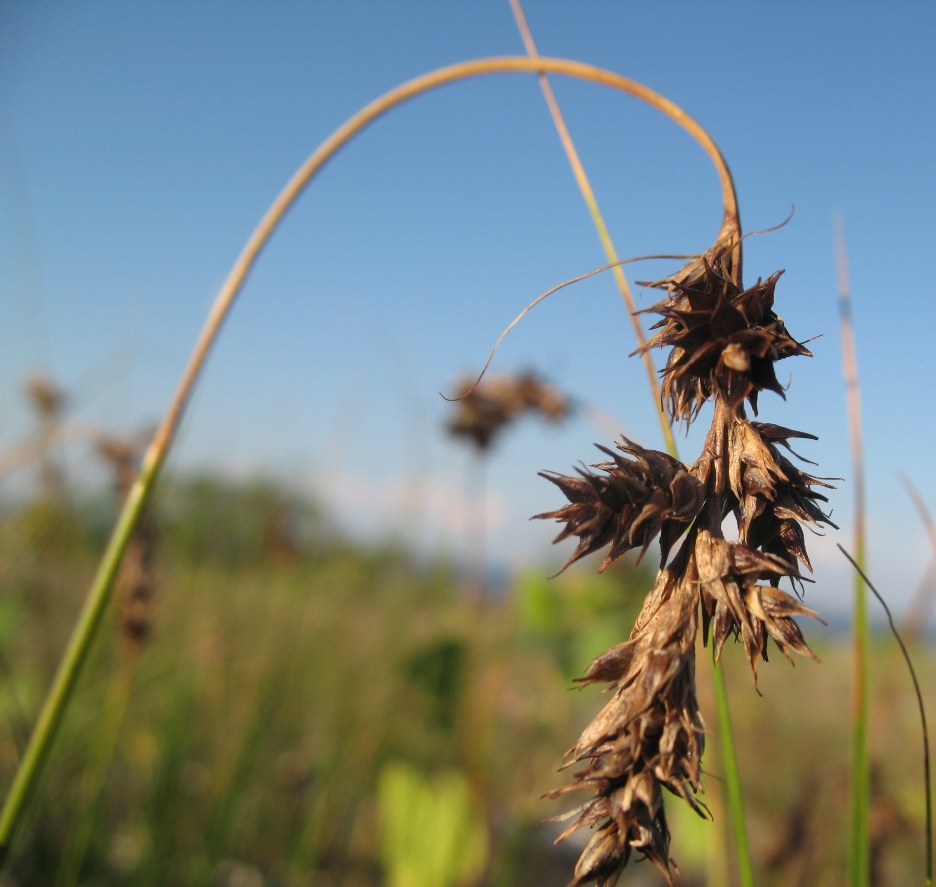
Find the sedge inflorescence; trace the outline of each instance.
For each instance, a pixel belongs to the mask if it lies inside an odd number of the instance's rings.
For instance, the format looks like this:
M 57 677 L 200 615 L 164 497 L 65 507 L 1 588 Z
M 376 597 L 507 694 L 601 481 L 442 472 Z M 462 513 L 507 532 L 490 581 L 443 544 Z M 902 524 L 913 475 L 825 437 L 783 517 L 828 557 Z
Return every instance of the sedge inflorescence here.
M 740 242 L 721 241 L 669 279 L 650 284 L 667 295 L 647 311 L 659 315 L 655 334 L 639 350 L 670 348 L 662 375 L 662 398 L 671 418 L 690 424 L 708 400 L 714 403 L 713 419 L 699 458 L 691 465 L 623 439 L 615 449 L 598 447 L 609 458 L 571 476 L 543 472 L 566 496 L 568 505 L 538 516 L 564 525 L 556 541 L 575 536 L 579 543 L 565 566 L 596 551 L 607 550 L 600 571 L 632 549 L 643 555 L 658 538 L 661 555 L 659 572 L 628 639 L 591 662 L 580 684 L 609 683 L 614 694 L 568 753 L 568 766 L 577 767 L 573 780 L 550 794 L 556 796 L 582 788 L 593 796 L 563 819 L 573 819 L 558 841 L 585 827 L 595 830 L 576 865 L 573 887 L 592 881 L 612 886 L 633 852 L 650 859 L 672 883 L 676 872 L 663 802 L 663 789 L 687 801 L 701 816 L 708 812 L 699 798 L 705 729 L 695 692 L 695 643 L 699 627 L 719 658 L 729 637 L 742 643 L 756 682 L 758 661 L 767 658 L 770 638 L 788 658 L 794 652 L 813 657 L 794 618 L 815 615 L 800 599 L 778 588 L 783 578 L 802 588 L 801 566 L 811 571 L 802 528 L 832 525 L 822 508 L 828 483 L 797 468 L 780 450 L 790 451 L 790 440 L 814 436 L 747 418 L 746 403 L 756 416 L 758 394 L 765 389 L 785 396 L 774 369 L 777 360 L 810 352 L 790 335 L 773 306 L 778 273 L 745 290 L 740 281 Z M 726 540 L 721 525 L 730 513 L 737 519 L 738 540 Z

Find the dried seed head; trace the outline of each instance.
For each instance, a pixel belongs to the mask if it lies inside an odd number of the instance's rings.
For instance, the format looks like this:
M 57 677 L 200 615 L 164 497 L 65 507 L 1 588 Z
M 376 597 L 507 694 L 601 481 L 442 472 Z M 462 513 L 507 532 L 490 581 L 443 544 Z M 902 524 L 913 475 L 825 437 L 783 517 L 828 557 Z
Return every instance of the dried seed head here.
M 571 503 L 558 510 L 534 516 L 543 519 L 551 518 L 566 525 L 554 543 L 573 535 L 579 537 L 579 546 L 562 568 L 608 544 L 609 548 L 599 573 L 630 549 L 640 548 L 642 555 L 657 536 L 661 537 L 662 559 L 664 563 L 672 545 L 698 513 L 704 500 L 704 487 L 682 463 L 664 453 L 643 448 L 625 438 L 616 448 L 634 458 L 630 459 L 599 445 L 599 449 L 611 457 L 612 461 L 593 465 L 602 475 L 580 468 L 580 477 L 571 477 L 552 472 L 540 472 L 541 476 L 557 485 Z
M 145 508 L 125 552 L 117 579 L 117 595 L 120 602 L 120 626 L 126 642 L 137 651 L 150 631 L 152 618 L 152 599 L 156 586 L 155 565 L 155 554 L 157 543 L 157 528 L 151 509 Z M 115 492 L 120 501 L 127 496 L 137 475 L 142 451 L 141 442 L 102 436 L 96 442 L 98 454 L 107 462 L 113 473 Z
M 661 571 L 628 642 L 593 661 L 581 682 L 610 681 L 616 692 L 569 753 L 572 764 L 583 764 L 573 782 L 551 793 L 554 797 L 576 789 L 592 790 L 596 796 L 576 811 L 580 815 L 558 840 L 584 827 L 592 828 L 606 819 L 586 847 L 576 868 L 574 886 L 595 879 L 599 885 L 613 884 L 634 850 L 651 860 L 672 883 L 675 868 L 669 857 L 670 838 L 662 803 L 662 787 L 684 798 L 703 816 L 706 810 L 694 796 L 700 785 L 700 764 L 704 743 L 704 728 L 694 690 L 694 641 L 696 630 L 697 594 L 694 583 L 686 579 L 686 559 L 678 554 L 676 567 Z
M 691 466 L 624 440 L 615 452 L 599 446 L 612 460 L 579 470 L 579 477 L 542 473 L 562 490 L 570 504 L 541 516 L 565 524 L 555 542 L 576 535 L 579 543 L 566 565 L 607 546 L 601 570 L 631 548 L 645 550 L 658 535 L 662 552 L 661 568 L 628 640 L 592 661 L 580 683 L 610 682 L 615 693 L 568 754 L 578 769 L 572 782 L 552 793 L 554 797 L 574 789 L 589 789 L 595 796 L 570 815 L 577 817 L 559 840 L 586 826 L 596 830 L 578 862 L 572 887 L 592 881 L 612 886 L 634 850 L 653 861 L 673 884 L 674 866 L 669 856 L 669 834 L 661 800 L 663 787 L 680 796 L 704 817 L 708 811 L 695 795 L 700 788 L 704 727 L 695 694 L 694 653 L 700 608 L 705 643 L 710 635 L 718 658 L 729 636 L 742 642 L 756 682 L 758 659 L 766 659 L 770 637 L 788 659 L 795 652 L 814 658 L 795 620 L 816 613 L 777 587 L 783 577 L 800 583 L 799 562 L 811 569 L 804 542 L 803 524 L 834 526 L 819 505 L 827 500 L 815 488 L 831 485 L 800 470 L 778 451 L 793 439 L 814 436 L 745 419 L 744 400 L 756 411 L 758 392 L 768 389 L 785 396 L 774 369 L 776 360 L 810 352 L 790 336 L 773 307 L 777 274 L 745 290 L 740 283 L 740 248 L 736 229 L 728 225 L 711 251 L 687 264 L 674 278 L 648 285 L 667 290 L 667 298 L 649 310 L 662 315 L 655 334 L 641 349 L 671 347 L 661 389 L 672 416 L 691 423 L 707 399 L 716 401 L 712 423 L 700 458 Z M 724 539 L 722 522 L 732 512 L 738 521 L 740 541 Z M 670 563 L 665 564 L 671 547 L 683 533 L 687 535 Z
M 64 391 L 51 379 L 44 375 L 36 373 L 28 376 L 25 381 L 24 385 L 27 396 L 36 412 L 42 419 L 51 421 L 60 416 L 65 408 L 67 399 Z
M 558 422 L 568 414 L 569 406 L 566 398 L 559 389 L 547 384 L 530 372 L 518 376 L 498 375 L 476 385 L 473 380 L 461 379 L 455 389 L 465 393 L 456 403 L 456 412 L 446 427 L 451 436 L 468 438 L 481 451 L 486 451 L 501 431 L 525 411 L 539 412 L 549 421 Z
M 700 265 L 693 265 L 689 278 L 680 276 L 650 285 L 668 290 L 668 298 L 644 311 L 659 314 L 664 318 L 652 327 L 660 330 L 634 353 L 640 353 L 655 347 L 672 347 L 663 375 L 663 396 L 672 417 L 690 424 L 706 401 L 716 393 L 736 410 L 747 397 L 756 415 L 758 392 L 768 389 L 785 396 L 774 370 L 775 361 L 793 355 L 811 355 L 808 350 L 789 335 L 782 320 L 773 312 L 774 290 L 781 271 L 745 290 L 723 271 L 723 263 L 714 257 L 704 257 Z

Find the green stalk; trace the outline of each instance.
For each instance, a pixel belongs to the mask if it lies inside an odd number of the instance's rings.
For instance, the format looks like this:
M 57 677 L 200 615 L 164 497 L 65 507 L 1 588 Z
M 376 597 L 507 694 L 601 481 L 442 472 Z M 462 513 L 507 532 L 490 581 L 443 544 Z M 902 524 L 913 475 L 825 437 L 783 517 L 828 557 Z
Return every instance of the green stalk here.
M 79 882 L 82 867 L 94 828 L 99 799 L 115 752 L 135 680 L 137 656 L 134 652 L 130 657 L 122 659 L 109 684 L 97 742 L 94 749 L 94 757 L 84 775 L 78 800 L 82 808 L 78 819 L 70 828 L 63 848 L 56 880 L 56 887 L 75 887 Z
M 932 785 L 929 749 L 929 736 L 922 691 L 907 647 L 896 627 L 891 611 L 884 598 L 876 588 L 853 557 L 839 544 L 838 547 L 859 574 L 864 582 L 878 600 L 885 611 L 892 633 L 898 644 L 912 681 L 921 723 L 921 730 L 923 749 L 924 791 L 925 815 L 925 882 L 928 887 L 933 886 L 933 860 L 934 856 L 933 837 L 933 818 Z
M 868 887 L 870 880 L 870 803 L 869 696 L 869 675 L 868 660 L 870 643 L 865 585 L 860 573 L 855 578 L 853 597 L 853 677 L 851 769 L 850 854 L 850 884 L 854 887 Z M 863 539 L 856 536 L 856 562 L 864 570 L 865 564 Z
M 850 286 L 843 223 L 838 216 L 835 226 L 837 278 L 844 379 L 846 384 L 849 436 L 851 448 L 854 496 L 854 548 L 857 567 L 853 596 L 853 681 L 851 759 L 851 791 L 849 873 L 851 887 L 868 887 L 870 880 L 870 802 L 869 695 L 869 632 L 867 596 L 863 573 L 866 567 L 865 552 L 865 504 L 860 387 L 858 380 L 856 351 L 851 308 Z
M 62 659 L 0 813 L 0 866 L 4 861 L 13 835 L 44 764 L 102 617 L 110 597 L 122 557 L 152 490 L 160 465 L 148 457 L 137 480 L 131 489 L 100 564 Z
M 141 472 L 130 491 L 107 546 L 19 767 L 0 811 L 0 866 L 7 856 L 12 838 L 34 789 L 113 590 L 120 563 L 153 489 L 195 384 L 220 329 L 261 250 L 307 184 L 343 146 L 367 126 L 397 105 L 439 86 L 477 76 L 504 73 L 557 73 L 614 88 L 652 105 L 690 133 L 712 159 L 721 182 L 725 219 L 737 217 L 737 205 L 729 171 L 711 137 L 698 123 L 675 104 L 642 84 L 598 67 L 564 59 L 503 57 L 463 62 L 422 75 L 399 86 L 372 102 L 339 127 L 300 167 L 268 209 L 241 252 L 213 304 L 172 401 L 146 453 Z
M 612 240 L 595 195 L 548 78 L 545 74 L 540 74 L 538 78 L 548 108 L 579 188 L 609 263 L 615 266 L 612 271 L 631 319 L 638 346 L 642 346 L 647 342 L 631 291 Z M 664 409 L 658 377 L 649 351 L 643 351 L 642 358 L 647 373 L 649 388 L 668 452 L 676 458 L 676 444 L 671 425 Z M 509 0 L 523 41 L 530 58 L 538 58 L 539 54 L 522 8 L 520 0 Z
M 614 264 L 613 272 L 623 299 L 630 315 L 638 346 L 644 346 L 646 339 L 634 300 L 614 246 L 596 198 L 547 76 L 542 72 L 538 78 L 547 104 L 576 180 L 609 263 Z M 730 713 L 724 677 L 713 658 L 712 678 L 715 688 L 715 697 L 728 804 L 738 865 L 744 887 L 753 884 L 749 848 L 746 830 L 738 765 L 731 727 Z M 658 378 L 649 351 L 642 354 L 648 379 L 649 388 L 668 452 L 674 458 L 678 458 L 677 444 L 663 406 Z M 538 58 L 538 52 L 519 0 L 509 0 L 527 51 L 531 58 Z M 727 850 L 723 853 L 726 859 L 731 855 Z
M 723 671 L 715 659 L 715 647 L 713 641 L 711 664 L 721 747 L 724 771 L 725 787 L 741 885 L 745 887 L 754 887 L 754 881 L 742 797 L 740 776 L 735 749 L 725 682 Z

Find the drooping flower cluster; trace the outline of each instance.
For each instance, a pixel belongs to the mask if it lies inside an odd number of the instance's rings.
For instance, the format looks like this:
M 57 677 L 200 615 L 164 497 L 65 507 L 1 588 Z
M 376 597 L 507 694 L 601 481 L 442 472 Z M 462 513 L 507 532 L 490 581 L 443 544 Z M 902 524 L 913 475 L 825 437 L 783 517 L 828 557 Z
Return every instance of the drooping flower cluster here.
M 456 413 L 446 426 L 451 436 L 467 438 L 481 451 L 487 450 L 502 430 L 523 413 L 528 411 L 537 412 L 553 423 L 562 420 L 569 412 L 569 404 L 561 391 L 528 372 L 516 376 L 498 375 L 477 384 L 472 380 L 461 379 L 455 387 L 464 394 L 456 401 Z
M 698 800 L 704 728 L 695 693 L 695 639 L 700 622 L 706 644 L 710 636 L 718 657 L 729 637 L 741 641 L 755 677 L 759 659 L 766 659 L 770 638 L 788 658 L 792 652 L 813 656 L 794 618 L 816 614 L 778 586 L 783 578 L 801 584 L 800 563 L 811 571 L 802 527 L 832 525 L 820 506 L 827 499 L 814 488 L 831 485 L 800 470 L 779 451 L 795 438 L 814 438 L 809 434 L 746 419 L 744 400 L 756 410 L 758 393 L 765 389 L 784 395 L 773 366 L 777 360 L 810 352 L 792 337 L 773 308 L 778 273 L 745 291 L 737 278 L 731 242 L 720 241 L 709 253 L 692 262 L 673 278 L 654 285 L 669 291 L 666 299 L 649 310 L 661 315 L 656 335 L 642 348 L 671 347 L 663 377 L 662 396 L 672 418 L 691 423 L 707 400 L 714 400 L 714 415 L 701 455 L 692 466 L 624 439 L 615 452 L 599 446 L 612 460 L 579 470 L 579 477 L 542 473 L 562 490 L 570 504 L 539 516 L 564 524 L 556 542 L 575 535 L 579 543 L 564 568 L 588 554 L 608 547 L 600 571 L 632 548 L 644 552 L 659 537 L 662 567 L 628 640 L 592 662 L 582 683 L 609 682 L 615 694 L 568 754 L 577 769 L 574 780 L 553 794 L 584 788 L 594 793 L 559 840 L 584 827 L 596 829 L 575 870 L 574 887 L 589 881 L 611 886 L 634 851 L 653 861 L 672 882 L 674 875 L 661 790 L 678 795 L 704 816 L 705 806 Z M 736 517 L 739 541 L 725 540 L 721 524 L 729 513 Z M 670 550 L 683 534 L 685 538 L 668 564 Z

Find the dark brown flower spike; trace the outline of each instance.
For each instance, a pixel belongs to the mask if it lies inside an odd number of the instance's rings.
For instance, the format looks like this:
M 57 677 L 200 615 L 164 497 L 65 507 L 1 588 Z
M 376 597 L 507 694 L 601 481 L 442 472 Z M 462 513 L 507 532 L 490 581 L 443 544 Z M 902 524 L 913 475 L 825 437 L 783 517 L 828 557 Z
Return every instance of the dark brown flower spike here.
M 775 587 L 781 577 L 796 575 L 795 568 L 771 553 L 761 553 L 740 543 L 729 542 L 705 529 L 700 529 L 695 550 L 699 579 L 703 619 L 703 638 L 707 642 L 710 623 L 716 658 L 720 658 L 723 646 L 730 635 L 742 642 L 756 681 L 758 658 L 767 659 L 767 640 L 772 637 L 786 657 L 790 659 L 790 649 L 815 659 L 792 616 L 816 617 L 815 612 Z
M 814 487 L 833 488 L 826 480 L 804 473 L 778 452 L 775 442 L 785 445 L 790 437 L 806 438 L 814 436 L 777 426 L 736 420 L 729 431 L 729 478 L 732 491 L 737 501 L 736 512 L 741 539 L 756 548 L 760 548 L 786 561 L 795 575 L 795 565 L 798 560 L 812 573 L 812 567 L 807 554 L 801 524 L 811 524 L 816 527 L 826 525 L 837 528 L 817 503 L 827 501 L 827 497 L 817 492 Z
M 686 560 L 678 554 L 672 565 L 661 572 L 628 641 L 592 662 L 582 683 L 610 681 L 616 693 L 568 753 L 569 766 L 582 765 L 572 782 L 550 793 L 554 797 L 579 789 L 594 791 L 594 797 L 572 813 L 578 817 L 557 840 L 561 841 L 582 827 L 594 828 L 604 819 L 578 861 L 573 886 L 595 880 L 600 885 L 612 885 L 633 851 L 654 862 L 672 884 L 676 871 L 669 854 L 670 835 L 664 811 L 662 792 L 664 788 L 688 801 L 701 816 L 708 811 L 695 796 L 700 787 L 704 729 L 694 690 L 694 641 L 696 632 L 697 592 L 686 573 Z
M 556 511 L 535 515 L 541 519 L 553 519 L 566 525 L 554 541 L 558 542 L 572 535 L 580 537 L 577 549 L 563 566 L 562 570 L 581 558 L 608 545 L 608 551 L 599 573 L 629 550 L 639 548 L 642 556 L 657 536 L 661 537 L 661 563 L 665 563 L 672 545 L 698 513 L 704 500 L 704 486 L 677 460 L 662 452 L 645 449 L 626 439 L 616 445 L 620 451 L 634 457 L 629 459 L 605 447 L 595 445 L 613 461 L 592 465 L 604 473 L 597 474 L 583 468 L 579 470 L 580 477 L 571 477 L 552 472 L 539 473 L 562 490 L 570 504 Z
M 758 393 L 766 389 L 785 395 L 773 368 L 777 360 L 810 352 L 790 336 L 773 307 L 778 273 L 746 290 L 740 283 L 740 258 L 728 237 L 672 278 L 652 285 L 668 290 L 668 297 L 650 310 L 662 315 L 657 334 L 640 349 L 671 347 L 661 389 L 672 416 L 691 423 L 707 400 L 714 400 L 714 416 L 700 457 L 692 466 L 624 439 L 615 450 L 599 447 L 611 460 L 580 469 L 577 478 L 546 471 L 541 474 L 561 489 L 570 504 L 538 516 L 565 524 L 555 541 L 577 536 L 578 544 L 565 566 L 606 547 L 599 572 L 631 548 L 644 552 L 659 536 L 662 567 L 628 639 L 592 661 L 579 684 L 609 683 L 614 694 L 567 755 L 578 768 L 571 783 L 553 792 L 554 797 L 577 788 L 592 792 L 594 797 L 571 814 L 575 819 L 559 840 L 584 827 L 595 830 L 577 865 L 572 887 L 591 881 L 611 887 L 634 851 L 651 860 L 672 883 L 677 871 L 669 854 L 670 838 L 662 803 L 664 789 L 686 800 L 701 816 L 708 812 L 699 799 L 704 728 L 695 693 L 695 640 L 700 620 L 705 644 L 711 638 L 717 659 L 730 637 L 742 644 L 756 684 L 758 661 L 767 658 L 771 638 L 789 660 L 794 652 L 814 658 L 795 619 L 817 614 L 778 586 L 783 579 L 800 585 L 799 563 L 811 570 L 802 527 L 834 526 L 822 508 L 827 498 L 816 489 L 830 484 L 799 469 L 779 451 L 791 441 L 814 436 L 745 418 L 744 400 L 756 410 Z M 739 541 L 725 540 L 722 520 L 731 513 L 737 521 Z M 669 549 L 686 534 L 669 565 Z

